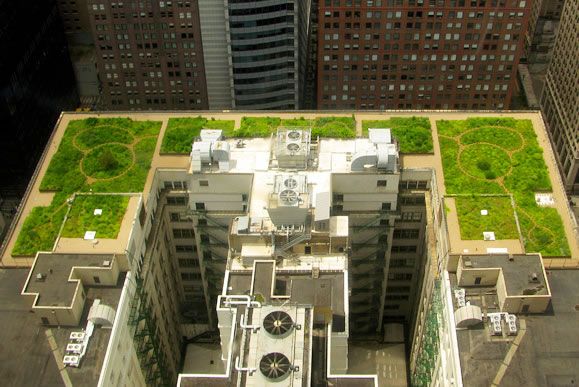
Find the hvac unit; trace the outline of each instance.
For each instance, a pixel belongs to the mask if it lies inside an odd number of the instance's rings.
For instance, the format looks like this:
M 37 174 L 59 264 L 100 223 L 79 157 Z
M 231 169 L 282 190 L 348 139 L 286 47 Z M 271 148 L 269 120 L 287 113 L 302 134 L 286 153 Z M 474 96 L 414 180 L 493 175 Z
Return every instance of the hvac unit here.
M 63 357 L 63 364 L 67 366 L 69 366 L 78 367 L 80 359 L 79 356 L 75 355 L 67 355 Z
M 278 338 L 282 338 L 287 336 L 292 331 L 294 327 L 294 323 L 290 315 L 283 311 L 275 311 L 270 313 L 264 318 L 263 322 L 263 326 L 266 332 L 272 336 Z
M 494 335 L 502 335 L 502 329 L 500 319 L 498 320 L 500 321 L 494 321 L 491 323 L 493 334 Z
M 275 382 L 280 381 L 287 377 L 293 369 L 292 365 L 288 357 L 281 353 L 277 352 L 273 352 L 267 354 L 263 356 L 259 364 L 259 368 L 262 374 L 268 379 Z
M 69 343 L 66 348 L 66 352 L 70 352 L 75 354 L 79 354 L 81 353 L 83 348 L 83 344 L 75 343 Z

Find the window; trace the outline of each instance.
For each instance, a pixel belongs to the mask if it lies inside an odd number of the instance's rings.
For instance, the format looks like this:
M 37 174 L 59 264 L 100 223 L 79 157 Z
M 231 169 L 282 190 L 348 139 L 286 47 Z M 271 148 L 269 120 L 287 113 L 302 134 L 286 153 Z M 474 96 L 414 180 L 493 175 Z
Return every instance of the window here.
M 480 277 L 476 277 L 475 280 L 475 285 L 480 285 L 481 283 L 482 278 Z
M 182 267 L 199 267 L 199 263 L 197 259 L 189 258 L 191 259 L 179 259 L 179 266 Z
M 422 212 L 403 212 L 401 215 L 401 220 L 404 222 L 420 222 L 422 219 Z
M 173 237 L 177 239 L 192 238 L 193 238 L 194 234 L 192 229 L 181 229 L 175 228 L 177 229 L 173 229 Z
M 199 186 L 204 187 L 208 187 L 209 185 L 209 184 L 208 180 L 199 180 Z
M 181 196 L 168 196 L 167 199 L 167 204 L 170 205 L 186 205 L 187 203 L 187 197 Z
M 44 325 L 49 325 L 49 321 L 47 317 L 41 317 L 42 323 Z
M 187 182 L 185 181 L 164 181 L 164 188 L 167 189 L 173 189 L 180 190 L 187 189 Z
M 419 230 L 417 229 L 396 229 L 398 230 L 394 230 L 394 234 L 393 235 L 394 239 L 417 239 L 419 235 Z
M 412 274 L 410 273 L 389 273 L 388 275 L 388 279 L 391 280 L 401 281 L 404 280 L 411 280 L 412 278 Z
M 185 281 L 190 281 L 197 280 L 201 279 L 201 274 L 199 273 L 186 273 L 182 272 L 181 275 L 182 280 Z
M 175 247 L 175 251 L 178 253 L 183 253 L 192 252 L 196 251 L 196 246 L 192 245 L 176 245 Z
M 98 276 L 94 276 L 93 279 L 94 283 L 96 284 L 100 284 L 101 282 L 100 283 L 100 278 Z
M 196 210 L 205 210 L 205 204 L 203 203 L 196 202 L 195 205 Z
M 387 185 L 387 180 L 378 180 L 377 183 L 377 187 L 386 187 Z
M 409 293 L 410 291 L 410 287 L 408 286 L 388 286 L 387 289 L 387 293 Z
M 390 211 L 392 206 L 393 205 L 389 202 L 386 202 L 382 203 L 382 205 L 381 210 L 384 211 Z

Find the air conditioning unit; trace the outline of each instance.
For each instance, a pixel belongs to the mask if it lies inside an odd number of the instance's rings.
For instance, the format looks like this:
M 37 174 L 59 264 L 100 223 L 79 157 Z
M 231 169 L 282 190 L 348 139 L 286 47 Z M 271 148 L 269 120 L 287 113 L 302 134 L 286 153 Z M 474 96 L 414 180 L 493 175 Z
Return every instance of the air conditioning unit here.
M 66 352 L 70 352 L 75 354 L 79 354 L 81 353 L 83 349 L 83 345 L 82 344 L 74 343 L 69 343 L 66 348 Z
M 78 367 L 80 360 L 79 356 L 75 355 L 67 355 L 63 357 L 63 364 L 67 366 L 69 366 Z
M 296 130 L 291 130 L 287 132 L 286 137 L 286 141 L 289 143 L 293 142 L 297 143 L 301 141 L 302 135 L 302 134 L 300 131 Z

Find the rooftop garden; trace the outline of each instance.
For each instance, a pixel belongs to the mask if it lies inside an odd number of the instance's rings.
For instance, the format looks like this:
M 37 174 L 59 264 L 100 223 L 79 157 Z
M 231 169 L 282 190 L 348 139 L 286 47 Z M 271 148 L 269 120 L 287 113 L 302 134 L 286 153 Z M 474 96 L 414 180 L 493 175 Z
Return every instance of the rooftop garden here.
M 483 195 L 494 194 L 505 195 L 512 194 L 515 202 L 515 209 L 518 217 L 526 252 L 539 252 L 546 256 L 568 256 L 570 252 L 561 219 L 556 209 L 538 206 L 535 201 L 534 193 L 551 191 L 551 184 L 543 156 L 530 120 L 517 120 L 510 118 L 472 118 L 462 121 L 437 121 L 437 126 L 447 194 L 466 194 Z M 459 212 L 459 221 L 462 229 L 470 229 L 470 219 Z M 494 230 L 484 230 L 501 234 L 509 231 L 505 226 Z M 476 231 L 477 235 L 475 239 L 482 239 L 482 235 Z
M 267 137 L 276 132 L 278 127 L 312 127 L 312 137 L 333 138 L 356 138 L 356 123 L 354 117 L 332 117 L 320 117 L 312 119 L 301 118 L 291 119 L 282 119 L 278 117 L 242 117 L 240 128 L 234 132 L 234 137 Z
M 433 145 L 431 131 L 431 127 L 429 119 L 425 117 L 416 117 L 393 117 L 388 120 L 382 120 L 370 121 L 368 120 L 362 121 L 362 130 L 364 136 L 368 136 L 368 128 L 390 128 L 393 136 L 398 140 L 401 153 L 433 153 Z
M 192 118 L 187 117 L 179 118 L 170 118 L 166 129 L 161 147 L 161 153 L 165 153 L 186 154 L 190 153 L 193 140 L 199 136 L 202 129 L 222 129 L 225 136 L 232 136 L 234 131 L 235 120 L 223 120 L 207 119 L 199 116 Z
M 38 251 L 51 250 L 60 230 L 65 215 L 68 209 L 67 201 L 75 192 L 114 192 L 127 193 L 142 192 L 156 144 L 161 122 L 145 121 L 136 121 L 126 118 L 87 119 L 70 121 L 58 149 L 52 158 L 40 186 L 40 190 L 56 192 L 50 206 L 33 208 L 24 223 L 12 252 L 15 255 L 32 256 Z M 103 231 L 97 237 L 115 237 L 127 205 L 110 196 L 106 196 L 101 199 L 80 199 L 75 200 L 63 230 L 63 235 L 83 236 L 85 229 L 73 230 L 76 226 L 81 227 L 99 225 Z M 88 220 L 93 214 L 94 208 L 102 208 L 103 212 L 99 219 Z M 91 200 L 103 200 L 103 203 L 92 203 Z M 102 207 L 88 208 L 94 204 Z M 112 211 L 104 211 L 108 207 Z
M 494 231 L 496 239 L 518 239 L 519 235 L 514 216 L 514 209 L 512 205 L 510 197 L 506 196 L 458 196 L 454 198 L 458 216 L 460 220 L 460 227 L 461 239 L 466 240 L 474 240 L 481 239 L 485 231 Z
M 129 202 L 129 197 L 120 195 L 79 195 L 75 197 L 61 233 L 61 237 L 72 238 L 83 238 L 86 231 L 95 231 L 98 238 L 116 238 L 119 232 L 121 223 Z

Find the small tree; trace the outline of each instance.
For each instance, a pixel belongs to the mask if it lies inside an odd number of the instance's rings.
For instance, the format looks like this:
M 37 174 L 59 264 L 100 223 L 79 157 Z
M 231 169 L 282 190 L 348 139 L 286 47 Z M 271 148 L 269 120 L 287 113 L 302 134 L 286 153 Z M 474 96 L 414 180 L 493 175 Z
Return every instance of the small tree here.
M 112 170 L 118 167 L 118 162 L 114 155 L 113 154 L 109 149 L 106 149 L 99 157 L 99 162 L 101 169 L 107 171 Z

